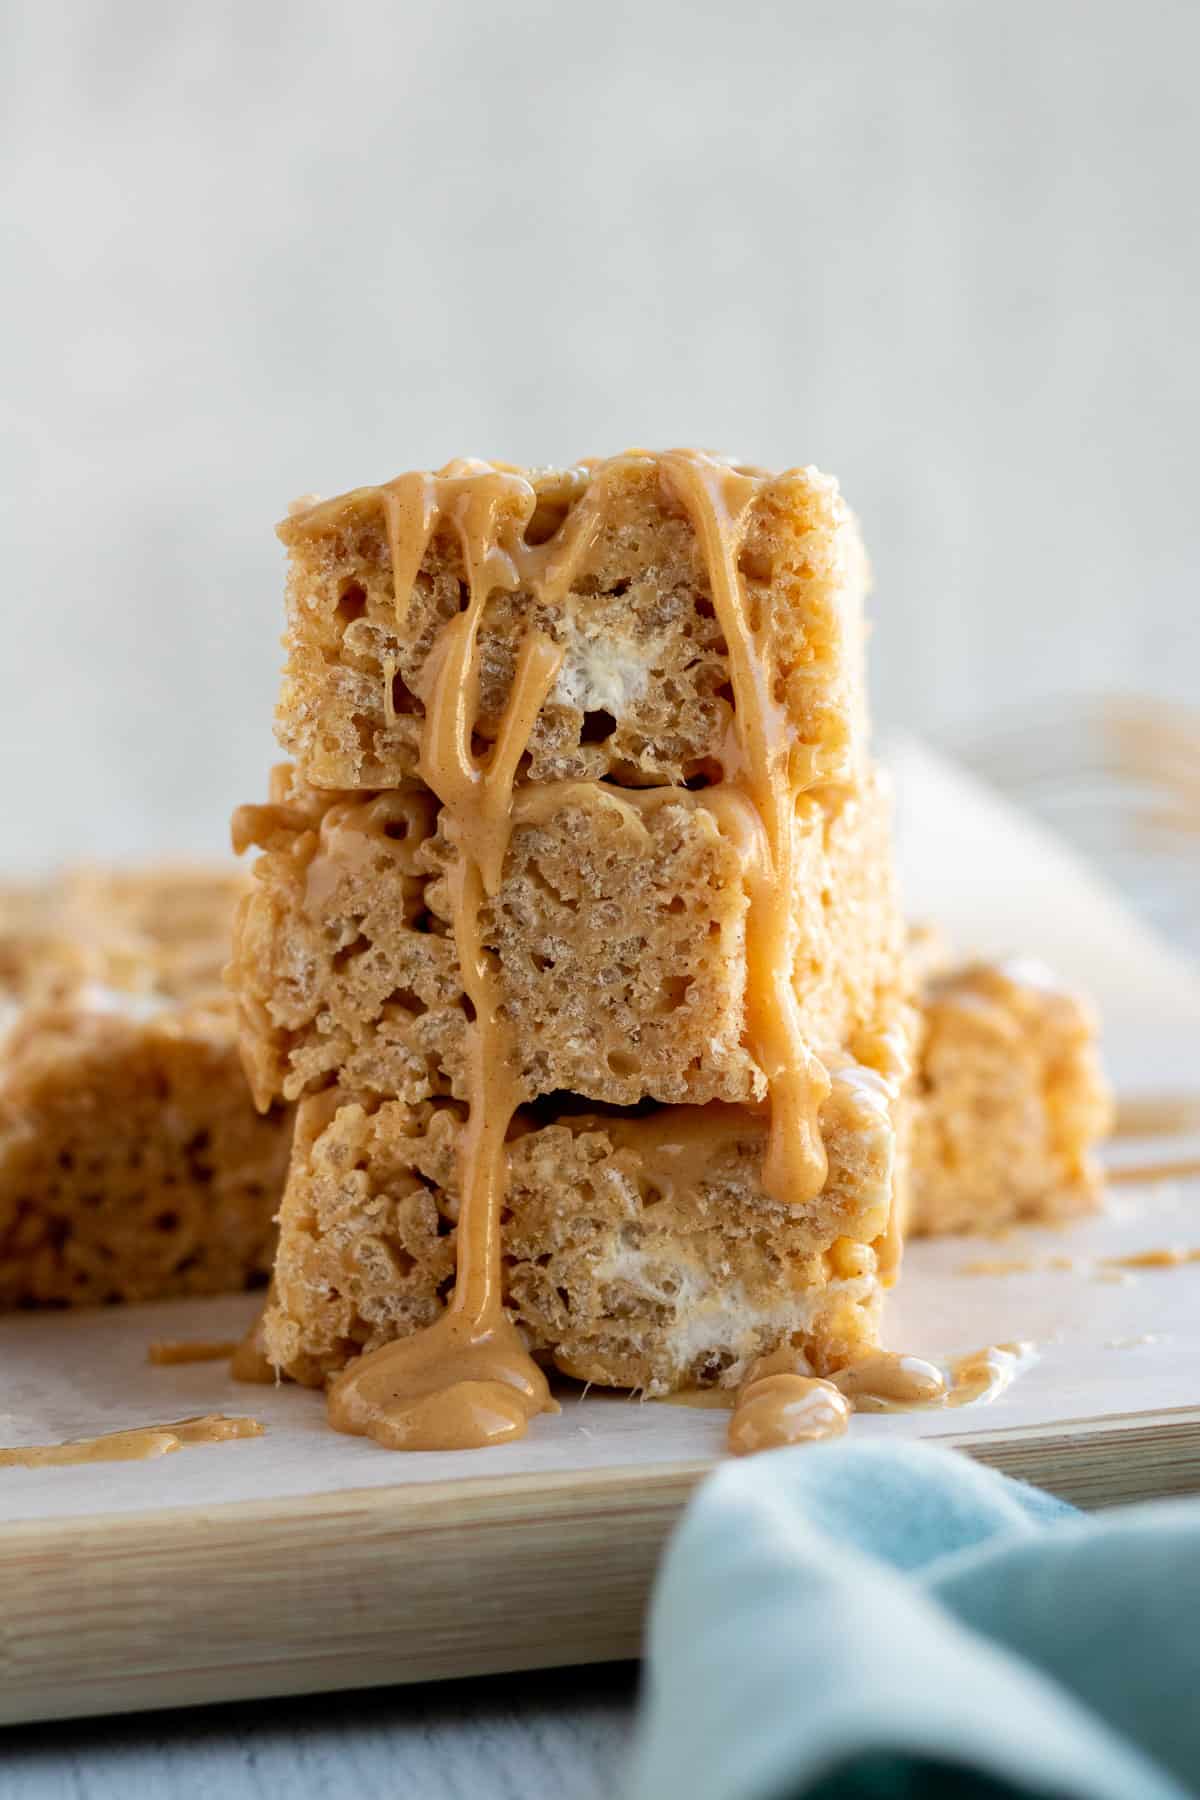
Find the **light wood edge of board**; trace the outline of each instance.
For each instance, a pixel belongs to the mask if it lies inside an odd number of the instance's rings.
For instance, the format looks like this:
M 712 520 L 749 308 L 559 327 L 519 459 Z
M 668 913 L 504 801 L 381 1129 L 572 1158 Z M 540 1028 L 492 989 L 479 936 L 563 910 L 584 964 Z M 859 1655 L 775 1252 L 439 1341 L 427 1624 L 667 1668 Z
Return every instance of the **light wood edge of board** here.
M 0 1529 L 0 1724 L 620 1660 L 639 1655 L 646 1601 L 663 1543 L 695 1486 L 715 1464 L 705 1462 L 465 1480 L 152 1513 L 21 1522 Z M 1200 1408 L 1031 1428 L 959 1433 L 935 1440 L 1089 1508 L 1200 1490 Z

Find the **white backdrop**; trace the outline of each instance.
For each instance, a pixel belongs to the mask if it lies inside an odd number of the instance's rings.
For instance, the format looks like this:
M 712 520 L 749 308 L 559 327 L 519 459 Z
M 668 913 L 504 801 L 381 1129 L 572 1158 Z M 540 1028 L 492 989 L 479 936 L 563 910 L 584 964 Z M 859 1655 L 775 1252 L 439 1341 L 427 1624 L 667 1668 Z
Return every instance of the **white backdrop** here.
M 543 462 L 644 444 L 701 442 L 774 464 L 814 461 L 836 472 L 864 520 L 877 572 L 874 684 L 881 716 L 937 732 L 1044 695 L 1134 687 L 1184 699 L 1200 691 L 1197 625 L 1200 244 L 1196 200 L 1200 7 L 1128 0 L 802 0 L 798 5 L 648 0 L 637 6 L 293 0 L 174 6 L 155 0 L 8 0 L 0 71 L 6 394 L 0 764 L 9 867 L 83 851 L 218 847 L 231 803 L 262 791 L 277 663 L 282 559 L 270 526 L 296 492 L 331 491 L 465 452 Z

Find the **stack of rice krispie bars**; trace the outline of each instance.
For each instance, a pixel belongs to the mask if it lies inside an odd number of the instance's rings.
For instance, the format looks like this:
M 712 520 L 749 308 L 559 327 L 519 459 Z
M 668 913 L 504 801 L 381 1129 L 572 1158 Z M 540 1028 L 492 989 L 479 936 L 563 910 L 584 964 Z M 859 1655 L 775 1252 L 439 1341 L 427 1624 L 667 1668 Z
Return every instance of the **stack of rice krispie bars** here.
M 281 529 L 291 558 L 287 673 L 277 726 L 293 761 L 273 773 L 267 804 L 238 810 L 235 842 L 261 850 L 251 880 L 217 867 L 77 871 L 0 896 L 0 1306 L 133 1299 L 239 1287 L 275 1275 L 260 1338 L 278 1371 L 334 1390 L 335 1420 L 392 1442 L 479 1441 L 514 1433 L 549 1398 L 543 1368 L 652 1393 L 739 1382 L 758 1358 L 788 1348 L 797 1367 L 836 1372 L 871 1350 L 902 1233 L 986 1228 L 1091 1210 L 1100 1192 L 1093 1148 L 1110 1118 L 1088 1009 L 1025 963 L 954 968 L 929 933 L 903 940 L 893 880 L 886 785 L 869 758 L 863 679 L 865 556 L 834 483 L 808 469 L 772 476 L 695 453 L 633 454 L 563 472 L 466 463 L 297 509 Z M 236 905 L 232 982 L 238 1010 L 220 984 Z M 452 1428 L 455 1391 L 471 1389 L 466 1428 Z
M 274 773 L 268 803 L 238 811 L 235 844 L 261 850 L 235 932 L 234 968 L 245 1057 L 259 1104 L 299 1103 L 264 1341 L 272 1363 L 301 1382 L 327 1382 L 363 1353 L 422 1337 L 398 1375 L 386 1398 L 349 1393 L 339 1422 L 400 1443 L 425 1392 L 491 1380 L 478 1348 L 502 1336 L 570 1375 L 651 1392 L 739 1381 L 752 1360 L 786 1340 L 819 1371 L 841 1367 L 871 1347 L 897 1248 L 894 1190 L 915 1027 L 891 857 L 887 787 L 869 757 L 863 663 L 866 562 L 855 523 L 833 481 L 808 468 L 773 476 L 695 452 L 636 453 L 562 472 L 465 462 L 297 509 L 280 529 L 290 557 L 286 669 L 277 730 L 293 761 Z M 544 1404 L 527 1369 L 499 1377 Z
M 44 883 L 0 890 L 0 1257 L 0 1306 L 92 1303 L 224 1291 L 266 1278 L 274 1249 L 273 1219 L 288 1157 L 290 1119 L 282 1106 L 256 1114 L 240 1067 L 232 1007 L 222 985 L 235 904 L 245 883 L 229 868 L 177 866 L 118 871 L 80 867 Z

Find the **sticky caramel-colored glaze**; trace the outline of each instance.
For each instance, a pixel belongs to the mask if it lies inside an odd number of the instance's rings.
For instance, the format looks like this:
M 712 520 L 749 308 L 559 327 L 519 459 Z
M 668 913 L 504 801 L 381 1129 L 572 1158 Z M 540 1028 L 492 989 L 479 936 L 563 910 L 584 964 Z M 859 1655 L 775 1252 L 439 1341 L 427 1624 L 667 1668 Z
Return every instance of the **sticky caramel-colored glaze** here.
M 1104 1259 L 1105 1266 L 1122 1269 L 1144 1269 L 1178 1267 L 1200 1260 L 1200 1249 L 1186 1249 L 1176 1246 L 1169 1246 L 1149 1249 L 1121 1256 L 1108 1257 Z
M 850 1403 L 833 1383 L 791 1374 L 773 1374 L 750 1383 L 741 1390 L 728 1430 L 727 1445 L 734 1455 L 746 1455 L 765 1450 L 835 1438 L 846 1433 L 851 1413 Z
M 506 1136 L 522 1094 L 514 1047 L 500 1011 L 494 971 L 480 939 L 480 906 L 499 884 L 512 825 L 513 783 L 538 714 L 557 676 L 562 653 L 543 633 L 531 628 L 520 650 L 507 707 L 486 765 L 479 762 L 471 744 L 478 707 L 478 631 L 487 599 L 494 590 L 526 588 L 542 606 L 561 596 L 600 522 L 603 479 L 598 477 L 557 538 L 542 546 L 528 546 L 523 535 L 536 507 L 535 491 L 519 474 L 486 465 L 456 463 L 437 476 L 403 476 L 384 496 L 400 623 L 431 537 L 441 520 L 459 532 L 468 579 L 469 606 L 446 624 L 430 659 L 434 673 L 426 679 L 420 773 L 445 808 L 444 831 L 458 853 L 450 873 L 452 923 L 464 986 L 475 1013 L 467 1060 L 468 1122 L 463 1136 L 455 1289 L 444 1315 L 422 1333 L 363 1356 L 340 1376 L 329 1392 L 329 1418 L 337 1429 L 367 1435 L 391 1448 L 430 1449 L 472 1448 L 522 1435 L 531 1416 L 554 1408 L 544 1376 L 502 1310 L 501 1217 L 507 1177 Z
M 480 937 L 480 907 L 499 887 L 514 818 L 514 781 L 538 716 L 558 674 L 562 652 L 534 622 L 521 645 L 505 712 L 485 763 L 472 745 L 479 707 L 479 632 L 488 599 L 496 591 L 529 593 L 534 617 L 560 602 L 603 523 L 608 482 L 630 459 L 598 465 L 558 531 L 542 544 L 527 541 L 537 496 L 525 477 L 501 465 L 457 461 L 436 474 L 404 475 L 383 492 L 400 627 L 432 537 L 441 528 L 458 533 L 467 579 L 468 605 L 444 625 L 422 675 L 423 726 L 418 770 L 443 806 L 443 829 L 457 852 L 450 878 L 453 931 L 465 989 L 474 1010 L 467 1067 L 468 1122 L 462 1141 L 455 1291 L 442 1317 L 420 1334 L 371 1352 L 342 1372 L 329 1391 L 330 1422 L 395 1448 L 468 1448 L 522 1434 L 529 1417 L 552 1406 L 545 1380 L 502 1310 L 501 1219 L 507 1176 L 506 1138 L 523 1095 L 515 1047 L 500 1009 L 495 972 Z M 774 1198 L 798 1204 L 820 1192 L 828 1172 L 817 1116 L 830 1080 L 802 1037 L 794 992 L 793 827 L 802 770 L 793 768 L 785 711 L 775 697 L 776 663 L 766 624 L 751 615 L 738 571 L 738 555 L 763 479 L 696 452 L 673 452 L 657 460 L 663 479 L 692 522 L 729 652 L 738 743 L 723 777 L 731 804 L 713 807 L 748 845 L 747 1012 L 750 1042 L 769 1085 L 770 1124 L 763 1185 Z M 708 1154 L 712 1131 L 698 1127 L 691 1147 L 667 1124 L 661 1157 L 676 1180 Z
M 780 1202 L 801 1203 L 820 1192 L 828 1170 L 817 1114 L 830 1089 L 828 1075 L 803 1038 L 794 991 L 795 927 L 791 896 L 794 888 L 794 818 L 797 795 L 785 709 L 775 696 L 776 660 L 765 637 L 766 621 L 756 631 L 738 570 L 738 555 L 762 481 L 695 452 L 674 452 L 662 459 L 665 476 L 690 515 L 708 570 L 714 609 L 728 644 L 738 756 L 736 768 L 723 771 L 750 801 L 761 822 L 766 851 L 747 866 L 750 910 L 747 921 L 747 1009 L 752 1049 L 768 1083 L 772 1116 L 762 1179 L 766 1192 Z
M 972 1260 L 960 1265 L 956 1272 L 963 1276 L 982 1277 L 1003 1276 L 1034 1271 L 1036 1264 L 1028 1259 L 994 1259 L 985 1258 Z
M 912 1069 L 906 1034 L 900 1027 L 859 1033 L 854 1045 L 855 1056 L 861 1066 L 858 1080 L 867 1079 L 868 1073 L 877 1079 L 890 1100 L 898 1099 L 909 1079 Z M 894 1188 L 885 1233 L 874 1243 L 879 1279 L 884 1287 L 893 1286 L 898 1278 L 902 1258 L 905 1223 L 901 1202 Z
M 1113 1135 L 1118 1138 L 1178 1134 L 1200 1128 L 1200 1099 L 1191 1094 L 1143 1100 L 1118 1100 Z M 1108 1180 L 1115 1178 L 1110 1170 Z
M 780 1374 L 796 1375 L 808 1377 L 814 1373 L 805 1352 L 785 1340 L 773 1350 L 755 1359 L 748 1368 L 742 1383 L 743 1391 L 757 1381 L 769 1376 Z
M 944 1403 L 951 1407 L 959 1407 L 979 1402 L 990 1402 L 1006 1390 L 1032 1352 L 1033 1345 L 1021 1341 L 986 1347 L 958 1358 L 951 1365 L 951 1384 Z
M 945 1399 L 946 1383 L 941 1371 L 933 1364 L 915 1356 L 878 1350 L 828 1377 L 859 1413 L 907 1410 L 935 1405 Z
M 386 1448 L 422 1450 L 473 1448 L 524 1436 L 530 1418 L 543 1411 L 558 1411 L 542 1371 L 527 1354 L 517 1331 L 500 1312 L 491 1328 L 452 1304 L 432 1326 L 416 1335 L 362 1357 L 334 1382 L 329 1395 L 329 1416 L 336 1429 L 370 1436 Z
M 251 1384 L 262 1385 L 274 1384 L 279 1376 L 267 1357 L 264 1335 L 265 1308 L 234 1349 L 231 1356 L 230 1373 L 235 1380 Z
M 147 1360 L 154 1366 L 171 1366 L 213 1361 L 231 1360 L 239 1348 L 237 1341 L 221 1340 L 155 1340 L 149 1345 Z
M 166 1424 L 148 1426 L 51 1445 L 0 1450 L 0 1467 L 36 1468 L 110 1461 L 147 1460 L 187 1447 L 261 1436 L 265 1430 L 260 1422 L 251 1418 L 209 1414 Z
M 950 1386 L 938 1366 L 912 1355 L 877 1350 L 821 1380 L 813 1379 L 804 1353 L 785 1343 L 753 1362 L 732 1403 L 734 1411 L 728 1434 L 729 1447 L 735 1455 L 842 1434 L 852 1412 L 876 1413 L 958 1407 L 993 1400 L 1005 1391 L 1032 1353 L 1033 1345 L 1024 1342 L 990 1346 L 956 1359 L 952 1366 Z M 674 1404 L 702 1407 L 731 1405 L 728 1389 L 687 1391 L 669 1397 Z M 830 1391 L 838 1396 L 840 1407 L 827 1399 Z
M 1148 1164 L 1108 1167 L 1105 1172 L 1107 1181 L 1111 1184 L 1142 1184 L 1175 1180 L 1186 1180 L 1200 1177 L 1200 1157 L 1174 1160 L 1166 1160 Z
M 666 1107 L 654 1113 L 627 1119 L 614 1114 L 597 1118 L 615 1149 L 629 1148 L 637 1154 L 639 1177 L 647 1188 L 657 1188 L 666 1199 L 696 1191 L 727 1150 L 748 1139 L 761 1109 L 712 1101 L 704 1107 Z

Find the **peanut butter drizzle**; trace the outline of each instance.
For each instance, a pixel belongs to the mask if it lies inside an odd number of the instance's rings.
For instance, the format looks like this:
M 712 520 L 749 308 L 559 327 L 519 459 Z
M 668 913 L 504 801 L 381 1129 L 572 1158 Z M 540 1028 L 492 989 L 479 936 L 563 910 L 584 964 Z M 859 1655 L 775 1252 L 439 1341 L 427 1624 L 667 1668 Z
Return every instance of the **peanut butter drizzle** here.
M 254 1418 L 208 1414 L 165 1424 L 137 1427 L 113 1433 L 50 1445 L 0 1450 L 0 1467 L 38 1468 L 109 1461 L 147 1460 L 177 1451 L 183 1448 L 262 1436 L 265 1427 Z
M 1119 1269 L 1138 1269 L 1173 1268 L 1200 1261 L 1200 1249 L 1187 1249 L 1177 1246 L 1152 1248 L 1120 1256 L 1103 1257 L 1102 1262 L 1105 1267 Z
M 884 1030 L 872 1032 L 860 1031 L 856 1036 L 853 1047 L 856 1062 L 852 1076 L 860 1088 L 865 1081 L 874 1079 L 888 1104 L 896 1102 L 911 1072 L 911 1060 L 903 1031 L 898 1025 Z M 874 1243 L 879 1280 L 885 1288 L 894 1285 L 898 1277 L 903 1251 L 903 1220 L 902 1207 L 894 1189 L 885 1232 Z
M 471 744 L 479 706 L 478 635 L 486 604 L 493 591 L 525 589 L 542 608 L 560 599 L 600 524 L 603 477 L 597 477 L 558 535 L 543 546 L 530 546 L 523 536 L 536 507 L 535 491 L 520 474 L 484 464 L 459 462 L 437 475 L 404 475 L 383 494 L 401 628 L 426 550 L 439 523 L 449 522 L 459 534 L 468 581 L 469 605 L 444 627 L 429 657 L 419 771 L 444 808 L 444 829 L 457 853 L 449 873 L 452 922 L 464 987 L 475 1013 L 467 1054 L 468 1117 L 461 1145 L 456 1284 L 449 1305 L 433 1327 L 360 1358 L 329 1389 L 329 1417 L 336 1429 L 370 1436 L 390 1448 L 444 1450 L 477 1447 L 523 1436 L 532 1415 L 557 1409 L 545 1377 L 502 1310 L 501 1212 L 507 1180 L 506 1136 L 523 1092 L 516 1049 L 501 1013 L 494 971 L 480 937 L 480 908 L 499 886 L 513 821 L 513 788 L 518 766 L 561 665 L 563 651 L 534 624 L 522 643 L 505 712 L 486 764 L 478 762 Z
M 940 1404 L 945 1400 L 947 1389 L 941 1370 L 926 1360 L 903 1353 L 877 1351 L 862 1358 L 830 1376 L 831 1380 L 852 1403 L 855 1411 L 876 1413 L 922 1408 Z
M 1004 1276 L 1035 1271 L 1037 1265 L 1030 1259 L 996 1259 L 982 1258 L 969 1261 L 958 1266 L 956 1273 L 961 1276 L 976 1277 Z
M 636 1151 L 638 1174 L 647 1187 L 657 1188 L 666 1200 L 695 1191 L 726 1150 L 754 1136 L 760 1108 L 712 1101 L 704 1106 L 675 1105 L 643 1116 L 597 1115 L 595 1121 L 618 1151 L 627 1148 Z M 590 1118 L 585 1114 L 577 1122 L 585 1128 Z
M 755 1361 L 738 1391 L 728 1434 L 729 1449 L 738 1455 L 843 1433 L 851 1412 L 874 1413 L 934 1409 L 990 1402 L 1003 1393 L 1034 1352 L 1032 1343 L 1009 1343 L 980 1349 L 953 1361 L 949 1384 L 937 1366 L 915 1356 L 883 1351 L 873 1352 L 822 1380 L 815 1380 L 804 1353 L 786 1344 Z M 811 1396 L 814 1389 L 828 1389 L 840 1395 L 844 1409 L 836 1415 L 821 1412 L 822 1404 Z M 707 1404 L 699 1399 L 676 1397 L 678 1404 Z
M 1032 1357 L 1034 1346 L 1027 1342 L 1012 1342 L 985 1347 L 958 1358 L 951 1365 L 951 1385 L 944 1402 L 948 1407 L 959 1407 L 976 1403 L 990 1403 L 1006 1390 L 1022 1367 Z
M 1177 1134 L 1200 1128 L 1200 1096 L 1189 1094 L 1143 1099 L 1118 1099 L 1112 1135 L 1117 1138 Z
M 480 937 L 480 908 L 499 886 L 515 816 L 535 817 L 544 800 L 512 793 L 520 761 L 561 666 L 563 652 L 535 621 L 563 598 L 601 527 L 608 477 L 631 458 L 594 466 L 588 485 L 553 538 L 533 546 L 525 537 L 538 502 L 532 485 L 516 470 L 476 461 L 453 462 L 436 474 L 406 474 L 382 490 L 400 629 L 430 541 L 441 527 L 457 532 L 467 575 L 468 605 L 442 628 L 419 679 L 424 715 L 418 771 L 443 806 L 443 830 L 457 852 L 449 877 L 452 922 L 464 986 L 475 1012 L 467 1065 L 468 1118 L 461 1145 L 456 1284 L 445 1313 L 423 1332 L 358 1358 L 329 1389 L 329 1416 L 336 1429 L 369 1435 L 392 1448 L 462 1449 L 520 1437 L 536 1412 L 556 1409 L 543 1376 L 502 1309 L 501 1217 L 507 1178 L 506 1136 L 523 1093 L 517 1051 L 500 1008 L 495 972 Z M 691 518 L 729 650 L 736 733 L 736 766 L 724 772 L 729 791 L 713 808 L 718 820 L 736 818 L 738 840 L 758 839 L 744 863 L 749 898 L 747 1008 L 750 1042 L 768 1083 L 770 1119 L 763 1185 L 777 1199 L 798 1204 L 820 1192 L 828 1172 L 817 1116 L 830 1079 L 803 1039 L 794 991 L 793 822 L 800 775 L 793 768 L 785 707 L 774 696 L 775 661 L 748 611 L 736 564 L 762 478 L 700 453 L 678 451 L 657 459 L 662 475 Z M 478 760 L 471 744 L 479 710 L 479 634 L 487 602 L 496 590 L 530 594 L 535 617 L 521 646 L 505 711 L 486 763 Z M 626 789 L 617 799 L 632 820 L 639 804 Z M 697 1129 L 697 1158 L 712 1142 L 708 1127 Z
M 701 453 L 679 451 L 662 458 L 663 473 L 689 514 L 708 570 L 714 609 L 728 646 L 738 763 L 732 781 L 759 814 L 765 851 L 746 866 L 750 903 L 746 934 L 747 1009 L 752 1051 L 766 1078 L 770 1100 L 770 1128 L 763 1170 L 763 1188 L 776 1200 L 797 1204 L 814 1197 L 824 1186 L 828 1167 L 817 1114 L 830 1089 L 828 1075 L 803 1038 L 793 983 L 796 945 L 792 897 L 794 886 L 794 815 L 799 784 L 792 770 L 791 738 L 785 706 L 775 697 L 776 659 L 750 616 L 738 571 L 738 555 L 763 481 Z
M 1147 1164 L 1105 1167 L 1105 1179 L 1109 1185 L 1153 1183 L 1174 1180 L 1183 1180 L 1200 1177 L 1200 1158 L 1188 1158 Z
M 250 1384 L 263 1385 L 276 1384 L 280 1376 L 267 1355 L 265 1336 L 265 1324 L 266 1308 L 272 1303 L 273 1289 L 269 1289 L 266 1304 L 244 1336 L 231 1350 L 230 1373 L 233 1379 Z
M 232 1359 L 239 1347 L 237 1341 L 225 1340 L 154 1340 L 148 1347 L 147 1359 L 150 1364 L 158 1366 L 172 1366 Z
M 851 1414 L 851 1404 L 832 1382 L 794 1374 L 781 1373 L 763 1376 L 742 1388 L 728 1429 L 727 1444 L 732 1455 L 746 1455 L 773 1448 L 825 1440 L 845 1435 Z

